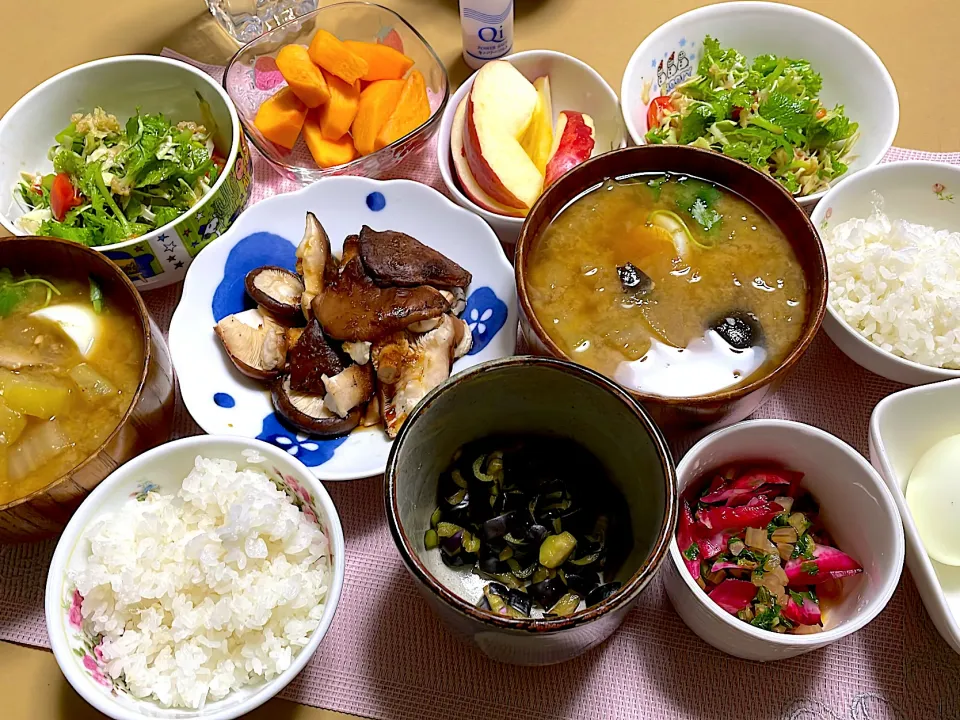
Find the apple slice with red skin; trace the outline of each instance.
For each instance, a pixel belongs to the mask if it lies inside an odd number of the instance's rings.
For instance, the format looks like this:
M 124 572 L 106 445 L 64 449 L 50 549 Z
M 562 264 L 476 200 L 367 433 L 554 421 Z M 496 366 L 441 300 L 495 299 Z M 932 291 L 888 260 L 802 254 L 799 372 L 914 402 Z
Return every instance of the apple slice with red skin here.
M 467 103 L 468 99 L 464 97 L 458 106 L 453 120 L 451 132 L 451 153 L 453 165 L 462 190 L 469 199 L 484 210 L 502 215 L 513 217 L 522 217 L 526 216 L 526 211 L 507 206 L 494 199 L 481 188 L 472 173 L 468 164 L 464 148 L 464 135 Z
M 553 114 L 551 92 L 549 76 L 542 76 L 533 81 L 538 93 L 538 103 L 530 124 L 520 141 L 525 151 L 543 175 L 550 156 L 554 141 L 553 132 Z
M 534 85 L 507 61 L 494 61 L 485 65 L 477 74 L 467 98 L 464 134 L 464 151 L 470 170 L 482 190 L 499 203 L 520 210 L 528 210 L 535 202 L 543 189 L 543 176 L 520 144 L 520 139 L 529 127 L 538 103 L 538 93 Z
M 591 117 L 583 113 L 572 111 L 563 111 L 559 115 L 554 135 L 554 146 L 546 166 L 544 186 L 548 185 L 565 173 L 590 158 L 596 144 L 594 123 Z

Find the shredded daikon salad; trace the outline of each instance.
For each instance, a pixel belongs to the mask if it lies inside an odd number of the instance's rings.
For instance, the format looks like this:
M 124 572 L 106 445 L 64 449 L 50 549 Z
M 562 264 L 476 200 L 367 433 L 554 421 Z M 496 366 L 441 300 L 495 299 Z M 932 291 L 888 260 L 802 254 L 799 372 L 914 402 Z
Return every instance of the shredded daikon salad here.
M 870 217 L 850 219 L 821 234 L 829 266 L 829 302 L 845 322 L 881 349 L 912 361 L 934 367 L 960 369 L 960 233 L 890 218 L 884 213 L 880 196 Z
M 271 679 L 286 670 L 321 621 L 328 589 L 330 562 L 329 544 L 310 508 L 304 513 L 260 470 L 238 469 L 234 461 L 199 458 L 176 496 L 151 491 L 128 500 L 122 508 L 99 519 L 89 533 L 90 551 L 85 567 L 69 574 L 83 600 L 81 610 L 84 630 L 103 637 L 96 654 L 110 677 L 123 683 L 133 697 L 153 699 L 163 706 L 199 708 L 242 687 Z

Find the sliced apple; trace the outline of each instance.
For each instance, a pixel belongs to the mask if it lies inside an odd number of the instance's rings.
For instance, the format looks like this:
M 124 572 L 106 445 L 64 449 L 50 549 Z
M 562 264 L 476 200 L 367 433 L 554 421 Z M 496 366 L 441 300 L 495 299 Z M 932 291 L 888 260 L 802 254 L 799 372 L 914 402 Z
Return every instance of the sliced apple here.
M 464 133 L 464 152 L 471 172 L 480 188 L 500 204 L 526 211 L 535 203 L 543 188 L 543 176 L 520 144 L 520 139 L 531 124 L 539 97 L 537 90 L 519 71 L 506 61 L 494 61 L 487 64 L 478 72 L 467 98 Z
M 467 197 L 478 206 L 490 212 L 513 217 L 523 217 L 527 214 L 525 210 L 510 207 L 495 200 L 480 187 L 472 173 L 466 158 L 464 143 L 466 112 L 468 99 L 464 97 L 458 106 L 454 116 L 451 133 L 451 152 L 453 165 L 462 189 Z
M 564 111 L 560 113 L 554 135 L 553 145 L 545 172 L 545 186 L 550 184 L 575 166 L 589 159 L 595 147 L 595 126 L 591 117 L 583 113 L 572 111 Z
M 544 174 L 553 144 L 553 112 L 549 76 L 541 76 L 534 81 L 534 85 L 538 93 L 538 101 L 530 125 L 520 140 L 521 145 L 540 172 Z

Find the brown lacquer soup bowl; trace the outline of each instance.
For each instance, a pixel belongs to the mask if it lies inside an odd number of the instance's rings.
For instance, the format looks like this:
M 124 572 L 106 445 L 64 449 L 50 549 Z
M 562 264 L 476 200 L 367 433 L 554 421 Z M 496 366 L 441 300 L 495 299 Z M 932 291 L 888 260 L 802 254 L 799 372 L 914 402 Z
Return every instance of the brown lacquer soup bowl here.
M 589 160 L 561 177 L 546 190 L 528 215 L 521 232 L 516 251 L 515 264 L 522 338 L 530 352 L 574 361 L 550 335 L 534 310 L 529 281 L 532 254 L 552 221 L 569 205 L 586 192 L 601 187 L 605 181 L 648 173 L 669 173 L 675 176 L 688 176 L 721 186 L 746 200 L 782 234 L 794 252 L 806 284 L 806 310 L 800 335 L 778 363 L 772 362 L 753 373 L 741 384 L 710 394 L 669 397 L 628 389 L 631 395 L 645 407 L 664 431 L 724 426 L 745 418 L 771 397 L 805 353 L 820 327 L 825 312 L 827 289 L 827 271 L 825 255 L 816 230 L 795 200 L 777 181 L 745 164 L 718 153 L 687 146 L 661 146 L 634 147 L 612 151 Z
M 41 353 L 50 337 L 53 355 L 33 357 L 14 342 L 0 344 L 0 371 L 4 386 L 27 374 L 32 367 L 41 367 L 42 377 L 51 377 L 56 386 L 74 395 L 68 412 L 82 413 L 80 434 L 53 436 L 58 454 L 76 448 L 76 462 L 47 467 L 41 460 L 45 444 L 24 445 L 24 434 L 34 433 L 33 439 L 44 439 L 47 425 L 63 417 L 50 410 L 50 417 L 34 408 L 24 409 L 24 394 L 0 393 L 8 429 L 12 427 L 22 445 L 8 444 L 0 431 L 0 450 L 5 450 L 0 485 L 0 543 L 39 539 L 59 534 L 82 501 L 104 479 L 125 462 L 168 439 L 172 422 L 174 395 L 173 369 L 163 336 L 151 318 L 141 296 L 122 270 L 104 255 L 72 241 L 42 237 L 0 238 L 0 288 L 7 302 L 11 299 L 11 285 L 28 278 L 68 279 L 83 290 L 70 301 L 73 305 L 92 305 L 101 317 L 123 316 L 126 337 L 116 337 L 120 324 L 106 324 L 99 329 L 95 343 L 106 343 L 114 354 L 129 358 L 127 391 L 113 387 L 109 369 L 96 367 L 92 358 L 100 356 L 95 352 L 86 362 L 87 374 L 76 374 L 77 365 L 59 367 L 57 350 L 70 343 L 73 336 L 52 326 L 36 337 L 35 344 Z M 96 394 L 110 390 L 124 395 L 109 423 L 96 415 L 105 411 Z M 97 441 L 89 453 L 75 440 L 101 421 L 101 432 L 87 436 Z M 17 485 L 16 477 L 24 462 L 33 462 L 31 484 Z M 17 318 L 8 302 L 0 305 L 0 324 Z M 48 310 L 64 299 L 48 296 Z M 100 373 L 89 380 L 89 367 Z M 63 455 L 55 454 L 49 462 L 57 462 Z
M 665 439 L 648 414 L 624 389 L 601 375 L 576 364 L 543 357 L 518 356 L 483 363 L 457 374 L 428 394 L 407 419 L 393 445 L 385 474 L 385 504 L 388 523 L 402 560 L 429 605 L 455 634 L 466 639 L 494 660 L 522 665 L 542 665 L 568 661 L 601 643 L 618 628 L 664 560 L 676 526 L 678 510 L 675 468 Z M 443 556 L 446 547 L 430 547 L 425 533 L 432 527 L 435 509 L 448 500 L 437 488 L 445 471 L 460 458 L 471 463 L 466 445 L 492 436 L 508 444 L 533 435 L 549 441 L 563 464 L 573 456 L 574 443 L 599 461 L 597 473 L 583 473 L 585 495 L 599 496 L 602 487 L 613 488 L 621 501 L 617 507 L 606 506 L 611 520 L 606 530 L 607 546 L 613 548 L 613 536 L 622 540 L 614 562 L 612 548 L 603 569 L 605 586 L 614 590 L 597 598 L 587 591 L 573 613 L 526 611 L 520 614 L 484 604 L 484 586 L 498 577 L 483 574 L 482 557 L 453 567 Z M 512 514 L 526 526 L 541 522 L 539 499 L 549 497 L 542 485 Z M 574 591 L 577 553 L 551 574 L 551 582 L 560 584 L 560 594 Z M 549 460 L 545 453 L 519 473 L 521 481 L 542 474 Z M 503 459 L 502 494 L 514 493 L 509 449 Z M 534 549 L 541 541 L 511 527 L 526 540 L 508 540 L 520 558 L 525 541 Z M 485 489 L 473 482 L 470 502 L 486 504 Z M 522 597 L 539 597 L 533 584 L 517 590 Z M 559 476 L 546 471 L 547 482 L 554 483 Z M 491 540 L 483 527 L 476 536 Z M 626 533 L 613 532 L 619 520 Z M 596 571 L 592 563 L 583 572 Z

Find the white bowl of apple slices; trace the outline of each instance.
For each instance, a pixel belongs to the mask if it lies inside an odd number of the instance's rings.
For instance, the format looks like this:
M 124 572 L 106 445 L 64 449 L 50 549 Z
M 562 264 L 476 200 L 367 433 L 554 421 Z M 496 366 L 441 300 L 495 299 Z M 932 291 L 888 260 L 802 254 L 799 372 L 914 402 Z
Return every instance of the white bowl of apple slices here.
M 504 244 L 514 245 L 526 215 L 546 187 L 559 176 L 592 156 L 627 145 L 617 94 L 594 69 L 570 55 L 550 50 L 529 50 L 488 63 L 466 81 L 451 98 L 441 120 L 438 143 L 438 158 L 442 178 L 456 203 L 486 219 Z

